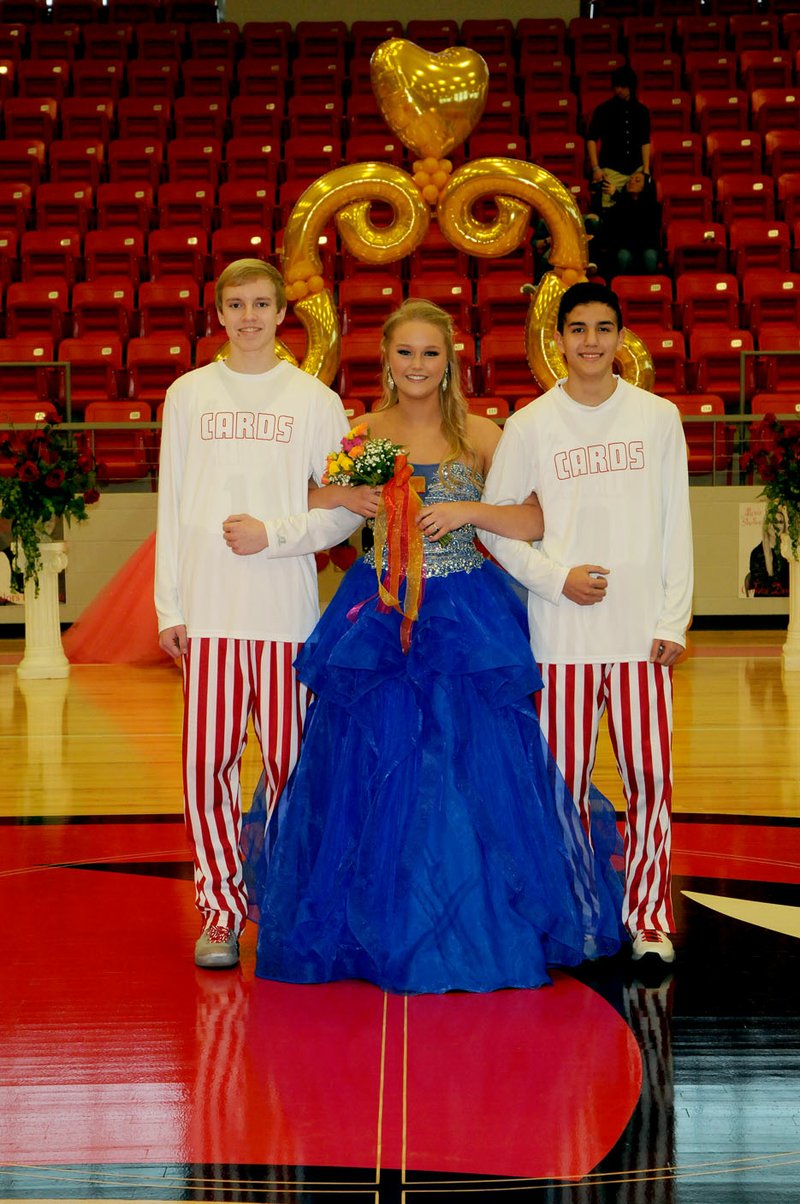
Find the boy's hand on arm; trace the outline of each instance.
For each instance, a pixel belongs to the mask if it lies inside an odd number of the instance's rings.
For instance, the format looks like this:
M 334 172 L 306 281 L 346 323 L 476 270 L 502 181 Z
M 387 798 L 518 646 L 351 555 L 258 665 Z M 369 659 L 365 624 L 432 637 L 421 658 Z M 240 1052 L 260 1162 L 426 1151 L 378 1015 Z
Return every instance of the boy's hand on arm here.
M 159 632 L 159 645 L 166 654 L 174 658 L 184 655 L 188 649 L 188 644 L 185 624 L 166 628 Z
M 222 526 L 224 539 L 227 545 L 235 555 L 253 555 L 267 548 L 269 543 L 265 525 L 262 521 L 246 514 L 228 515 Z
M 581 606 L 593 605 L 604 600 L 607 588 L 607 576 L 611 570 L 597 565 L 587 564 L 573 567 L 568 573 L 561 592 L 569 600 Z
M 365 518 L 376 517 L 382 487 L 369 485 L 351 486 L 331 484 L 318 488 L 310 487 L 309 492 L 309 509 L 332 509 L 342 507 Z

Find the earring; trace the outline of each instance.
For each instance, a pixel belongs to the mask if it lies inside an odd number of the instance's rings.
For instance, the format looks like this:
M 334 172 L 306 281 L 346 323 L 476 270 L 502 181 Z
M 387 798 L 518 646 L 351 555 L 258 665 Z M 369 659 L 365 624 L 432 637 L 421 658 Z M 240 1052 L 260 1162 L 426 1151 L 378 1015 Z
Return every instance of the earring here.
M 395 382 L 391 370 L 392 369 L 387 365 L 386 372 L 386 382 L 388 390 L 393 390 L 395 387 Z
M 449 384 L 450 374 L 450 369 L 449 364 L 446 368 L 442 378 L 441 385 L 441 389 L 443 393 L 447 390 Z

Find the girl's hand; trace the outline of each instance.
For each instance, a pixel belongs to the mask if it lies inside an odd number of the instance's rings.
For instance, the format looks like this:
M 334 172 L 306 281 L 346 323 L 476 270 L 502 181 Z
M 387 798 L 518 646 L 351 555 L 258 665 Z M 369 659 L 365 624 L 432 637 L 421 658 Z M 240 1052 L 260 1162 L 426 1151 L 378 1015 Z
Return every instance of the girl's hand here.
M 421 530 L 425 537 L 437 543 L 445 535 L 473 521 L 475 513 L 475 506 L 469 502 L 439 502 L 423 507 L 416 520 L 416 524 Z

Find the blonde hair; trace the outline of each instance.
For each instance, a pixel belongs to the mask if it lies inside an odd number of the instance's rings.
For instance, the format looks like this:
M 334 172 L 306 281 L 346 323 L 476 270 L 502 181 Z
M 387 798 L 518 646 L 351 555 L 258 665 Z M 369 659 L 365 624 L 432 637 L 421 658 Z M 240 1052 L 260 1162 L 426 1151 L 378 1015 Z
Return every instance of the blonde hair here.
M 450 449 L 440 468 L 458 460 L 475 465 L 476 453 L 467 436 L 468 405 L 462 390 L 460 364 L 456 350 L 453 323 L 449 314 L 434 303 L 422 298 L 408 298 L 384 322 L 381 342 L 382 376 L 382 398 L 373 408 L 377 410 L 386 410 L 398 404 L 399 399 L 396 385 L 389 386 L 386 370 L 389 343 L 395 331 L 401 324 L 414 321 L 427 323 L 439 330 L 444 340 L 447 363 L 445 384 L 440 390 L 439 399 L 443 430 Z
M 262 277 L 271 281 L 274 286 L 276 302 L 279 311 L 286 306 L 286 293 L 284 280 L 277 268 L 263 260 L 252 258 L 243 258 L 230 263 L 221 273 L 215 284 L 215 302 L 218 310 L 222 309 L 223 290 L 228 287 L 236 287 Z

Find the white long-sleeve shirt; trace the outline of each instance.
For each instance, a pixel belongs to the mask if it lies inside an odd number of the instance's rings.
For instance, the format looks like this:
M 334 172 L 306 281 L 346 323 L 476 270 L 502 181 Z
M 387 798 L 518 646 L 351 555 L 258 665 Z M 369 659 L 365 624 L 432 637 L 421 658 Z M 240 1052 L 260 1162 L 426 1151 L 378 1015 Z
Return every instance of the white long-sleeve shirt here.
M 482 532 L 480 537 L 499 562 L 528 589 L 532 651 L 540 663 L 607 663 L 648 659 L 654 637 L 683 644 L 691 614 L 693 563 L 686 446 L 678 411 L 671 402 L 619 380 L 613 395 L 597 407 L 579 404 L 566 393 L 562 382 L 508 419 L 486 483 L 483 500 L 494 504 L 519 503 L 535 489 L 544 512 L 545 534 L 535 546 Z M 610 569 L 606 598 L 593 606 L 579 606 L 561 593 L 570 568 L 591 563 Z
M 320 614 L 314 552 L 341 542 L 359 526 L 359 517 L 344 509 L 308 511 L 308 480 L 320 481 L 328 452 L 338 448 L 349 426 L 338 396 L 315 378 L 282 360 L 267 373 L 253 375 L 235 372 L 223 362 L 214 362 L 184 375 L 169 387 L 164 408 L 160 462 L 155 591 L 159 630 L 185 624 L 188 635 L 298 642 L 306 639 Z M 247 514 L 264 521 L 270 546 L 257 554 L 236 556 L 223 541 L 222 523 L 231 514 Z

